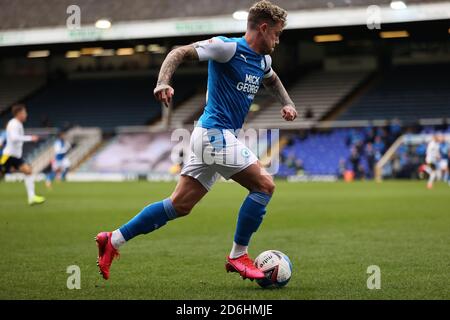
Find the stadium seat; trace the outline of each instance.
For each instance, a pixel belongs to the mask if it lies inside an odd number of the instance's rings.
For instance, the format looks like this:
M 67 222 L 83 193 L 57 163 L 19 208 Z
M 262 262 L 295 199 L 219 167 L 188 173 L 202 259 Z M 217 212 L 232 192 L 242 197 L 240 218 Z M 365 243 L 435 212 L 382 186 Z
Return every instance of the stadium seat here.
M 352 71 L 314 71 L 298 81 L 288 88 L 289 93 L 298 110 L 301 112 L 300 117 L 305 119 L 305 111 L 309 109 L 311 112 L 311 116 L 308 120 L 320 120 L 359 85 L 370 73 L 365 71 L 358 72 Z M 273 102 L 267 107 L 263 109 L 251 119 L 247 123 L 250 127 L 256 124 L 266 124 L 271 127 L 282 127 L 286 123 L 280 116 L 280 106 L 278 102 Z
M 111 130 L 118 126 L 146 125 L 156 120 L 161 114 L 161 105 L 153 98 L 153 88 L 156 82 L 156 78 L 141 76 L 134 77 L 97 79 L 71 79 L 52 82 L 43 90 L 26 101 L 28 108 L 29 116 L 28 127 L 66 127 L 70 125 L 78 125 L 88 127 L 100 127 L 107 130 Z M 175 106 L 189 97 L 195 90 L 195 82 L 192 82 L 192 78 L 182 76 L 175 79 L 174 83 L 177 93 L 174 97 Z
M 407 122 L 413 122 L 419 119 L 450 117 L 450 81 L 447 79 L 450 71 L 450 65 L 425 65 L 403 66 L 396 67 L 383 73 L 382 78 L 368 93 L 363 96 L 340 116 L 338 120 L 360 120 L 391 119 L 395 118 Z

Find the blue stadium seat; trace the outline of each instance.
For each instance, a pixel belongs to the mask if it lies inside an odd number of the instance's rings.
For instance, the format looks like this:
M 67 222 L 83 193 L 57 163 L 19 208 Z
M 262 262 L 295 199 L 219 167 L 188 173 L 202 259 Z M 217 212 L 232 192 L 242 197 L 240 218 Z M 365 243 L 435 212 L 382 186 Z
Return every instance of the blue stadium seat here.
M 450 117 L 450 82 L 448 76 L 450 73 L 450 64 L 442 65 L 426 65 L 404 66 L 396 67 L 384 73 L 380 82 L 341 115 L 338 120 L 362 120 L 391 119 L 396 118 L 405 122 L 413 122 L 421 118 L 437 118 Z
M 69 125 L 91 126 L 100 127 L 104 129 L 111 129 L 118 126 L 144 125 L 152 122 L 162 115 L 160 104 L 153 96 L 153 89 L 156 82 L 156 78 L 140 76 L 136 77 L 104 79 L 83 79 L 67 80 L 51 83 L 43 90 L 26 101 L 29 114 L 29 120 L 26 127 L 63 127 Z M 175 106 L 194 93 L 197 81 L 192 81 L 193 77 L 184 76 L 175 79 L 174 86 L 176 93 L 174 100 Z

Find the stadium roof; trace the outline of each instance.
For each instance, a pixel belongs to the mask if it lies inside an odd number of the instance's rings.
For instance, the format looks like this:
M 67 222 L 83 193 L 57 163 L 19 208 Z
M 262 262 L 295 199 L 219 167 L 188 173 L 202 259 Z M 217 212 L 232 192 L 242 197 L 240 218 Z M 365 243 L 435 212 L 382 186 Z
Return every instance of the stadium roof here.
M 112 1 L 102 0 L 0 0 L 0 46 L 30 45 L 35 44 L 132 39 L 159 38 L 175 36 L 239 33 L 245 30 L 245 21 L 237 21 L 232 18 L 232 13 L 238 10 L 246 10 L 256 1 L 252 0 L 215 1 L 211 0 L 116 0 Z M 403 0 L 409 6 L 404 10 L 392 10 L 389 6 L 391 0 L 272 0 L 289 11 L 287 29 L 295 29 L 355 25 L 365 25 L 371 14 L 366 8 L 374 4 L 380 6 L 379 17 L 380 23 L 390 23 L 429 20 L 450 19 L 450 1 Z M 77 5 L 80 9 L 80 27 L 75 30 L 68 28 L 66 24 L 70 14 L 67 10 L 70 5 Z M 107 30 L 95 29 L 95 22 L 100 19 L 107 19 L 112 22 L 113 27 Z
M 231 0 L 227 1 L 205 0 L 116 0 L 32 0 L 0 0 L 0 30 L 30 28 L 54 26 L 62 26 L 66 24 L 67 15 L 66 10 L 69 5 L 78 5 L 81 9 L 81 23 L 86 24 L 91 24 L 102 18 L 108 18 L 115 22 L 122 21 L 148 20 L 187 17 L 204 17 L 231 14 L 237 10 L 248 9 L 256 0 Z M 391 0 L 273 0 L 273 2 L 288 10 L 323 9 L 335 8 L 366 7 L 370 5 L 389 5 Z M 408 4 L 443 2 L 438 0 L 403 0 Z

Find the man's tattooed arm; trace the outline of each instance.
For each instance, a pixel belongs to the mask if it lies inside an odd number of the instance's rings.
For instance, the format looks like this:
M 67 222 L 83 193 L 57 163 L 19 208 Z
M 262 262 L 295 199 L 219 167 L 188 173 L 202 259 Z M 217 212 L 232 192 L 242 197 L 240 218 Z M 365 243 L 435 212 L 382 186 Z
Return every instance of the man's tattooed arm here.
M 265 87 L 282 105 L 281 114 L 283 118 L 287 121 L 293 121 L 297 117 L 297 113 L 295 105 L 289 96 L 281 81 L 275 71 L 270 78 L 263 79 L 263 83 Z
M 277 74 L 274 72 L 272 76 L 268 78 L 263 79 L 263 83 L 266 89 L 281 103 L 283 107 L 288 105 L 291 106 L 295 108 L 295 105 L 289 96 L 289 95 L 283 85 Z
M 158 78 L 157 86 L 164 85 L 169 85 L 172 77 L 175 71 L 179 65 L 183 62 L 193 60 L 198 60 L 198 56 L 197 52 L 194 47 L 194 45 L 186 45 L 173 50 L 168 54 L 161 67 Z

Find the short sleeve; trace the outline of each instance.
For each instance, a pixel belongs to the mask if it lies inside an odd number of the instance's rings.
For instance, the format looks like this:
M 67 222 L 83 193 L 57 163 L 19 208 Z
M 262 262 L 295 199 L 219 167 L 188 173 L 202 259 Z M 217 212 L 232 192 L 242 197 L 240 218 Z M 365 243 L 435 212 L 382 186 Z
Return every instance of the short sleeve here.
M 207 40 L 201 41 L 194 43 L 194 47 L 196 50 L 200 61 L 213 60 L 221 63 L 225 63 L 229 61 L 235 55 L 237 43 L 235 42 L 226 42 L 221 39 L 217 37 L 212 38 Z
M 58 140 L 54 142 L 54 149 L 55 153 L 60 153 L 62 149 L 62 145 L 61 141 Z
M 265 78 L 270 78 L 273 74 L 274 72 L 271 66 L 272 62 L 272 59 L 270 55 L 265 55 L 264 58 L 265 62 L 264 77 Z

